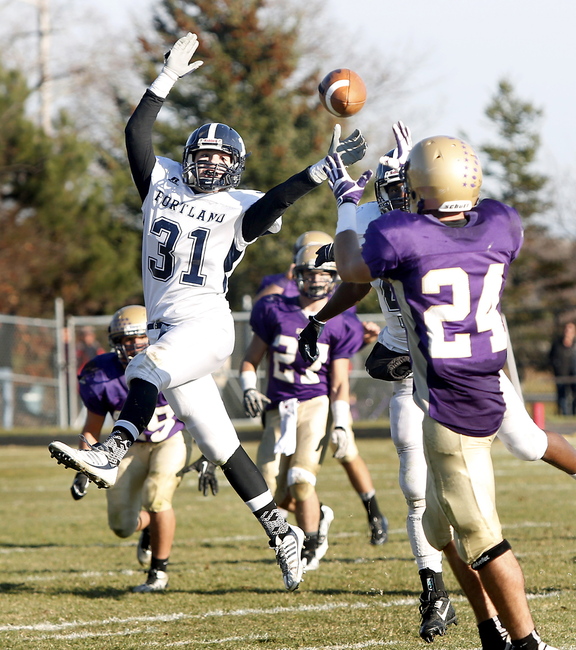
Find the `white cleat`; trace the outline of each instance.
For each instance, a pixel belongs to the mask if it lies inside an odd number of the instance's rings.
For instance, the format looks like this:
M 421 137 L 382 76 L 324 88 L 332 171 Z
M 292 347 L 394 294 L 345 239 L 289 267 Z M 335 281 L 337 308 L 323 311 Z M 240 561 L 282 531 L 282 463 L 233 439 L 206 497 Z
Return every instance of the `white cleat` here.
M 299 527 L 290 525 L 288 534 L 282 539 L 276 537 L 270 541 L 270 547 L 273 548 L 276 554 L 276 560 L 282 571 L 283 575 L 284 585 L 288 591 L 292 591 L 296 590 L 302 580 L 304 564 L 301 558 L 305 535 Z
M 91 449 L 87 450 L 80 450 L 69 446 L 59 441 L 53 441 L 48 447 L 51 455 L 57 462 L 84 474 L 100 488 L 108 488 L 114 485 L 116 481 L 118 471 L 118 467 L 115 462 L 110 460 L 109 453 L 107 447 L 100 443 L 93 445 Z
M 163 591 L 167 589 L 168 585 L 168 573 L 160 570 L 152 569 L 148 573 L 147 581 L 141 585 L 134 587 L 132 591 L 135 593 L 146 593 Z

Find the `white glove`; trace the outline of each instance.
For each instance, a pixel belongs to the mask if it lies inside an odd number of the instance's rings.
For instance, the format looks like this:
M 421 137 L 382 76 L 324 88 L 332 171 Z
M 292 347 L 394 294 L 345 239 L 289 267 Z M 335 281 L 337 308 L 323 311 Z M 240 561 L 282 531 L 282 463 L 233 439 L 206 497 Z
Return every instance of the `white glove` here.
M 166 53 L 164 60 L 164 66 L 162 72 L 166 72 L 175 80 L 184 76 L 195 70 L 203 64 L 203 61 L 196 61 L 191 64 L 191 59 L 199 45 L 197 36 L 189 32 L 183 37 L 176 42 L 170 51 Z
M 244 391 L 243 400 L 243 404 L 246 416 L 254 418 L 257 417 L 263 413 L 267 404 L 271 404 L 271 400 L 254 388 L 249 388 Z
M 338 152 L 345 167 L 361 160 L 364 156 L 367 148 L 367 144 L 365 138 L 357 128 L 350 136 L 340 141 L 341 130 L 341 126 L 337 124 L 334 126 L 332 138 L 328 152 L 328 156 Z M 320 184 L 327 179 L 327 175 L 324 169 L 325 162 L 325 158 L 308 167 L 308 173 L 310 177 L 315 183 Z
M 346 428 L 342 427 L 334 427 L 331 433 L 331 442 L 336 448 L 333 455 L 334 459 L 343 459 L 346 455 L 348 448 L 349 441 L 348 432 Z
M 378 161 L 384 165 L 392 168 L 398 170 L 405 164 L 412 147 L 412 140 L 410 130 L 403 122 L 399 121 L 392 127 L 396 142 L 396 148 L 391 156 L 382 156 Z

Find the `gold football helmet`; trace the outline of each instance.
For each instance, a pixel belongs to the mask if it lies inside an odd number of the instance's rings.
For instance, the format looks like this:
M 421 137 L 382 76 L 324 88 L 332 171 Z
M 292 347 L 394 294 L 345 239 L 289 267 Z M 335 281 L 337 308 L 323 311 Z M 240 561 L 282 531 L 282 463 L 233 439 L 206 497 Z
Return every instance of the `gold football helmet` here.
M 322 245 L 334 243 L 333 237 L 322 231 L 308 231 L 301 234 L 296 241 L 293 248 L 294 258 L 297 254 L 304 246 L 311 244 L 316 244 L 318 249 Z
M 109 338 L 109 342 L 111 346 L 116 353 L 121 362 L 126 363 L 130 361 L 136 354 L 146 348 L 148 345 L 136 345 L 132 342 L 127 344 L 122 342 L 125 337 L 147 337 L 147 319 L 145 307 L 140 305 L 129 305 L 118 310 L 113 316 L 108 329 Z
M 305 246 L 301 247 L 296 256 L 294 271 L 299 292 L 303 295 L 313 299 L 321 299 L 331 293 L 338 278 L 336 266 L 335 262 L 326 262 L 316 268 L 315 264 L 319 243 L 312 243 Z M 305 279 L 303 273 L 307 271 L 317 271 L 313 279 Z M 330 273 L 330 279 L 322 278 L 319 273 Z
M 460 139 L 447 136 L 434 136 L 422 140 L 415 145 L 408 156 L 405 168 L 405 175 L 410 208 L 410 212 L 421 213 L 436 211 L 447 213 L 471 210 L 477 204 L 482 181 L 482 172 L 480 163 L 476 154 L 470 145 Z

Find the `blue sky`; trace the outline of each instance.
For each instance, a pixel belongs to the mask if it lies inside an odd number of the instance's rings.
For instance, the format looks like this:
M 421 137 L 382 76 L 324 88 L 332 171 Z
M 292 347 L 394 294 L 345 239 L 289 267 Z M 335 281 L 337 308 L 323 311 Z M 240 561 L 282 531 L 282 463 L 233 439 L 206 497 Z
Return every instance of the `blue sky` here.
M 407 80 L 407 94 L 399 105 L 397 118 L 410 123 L 415 139 L 436 133 L 456 134 L 463 131 L 473 143 L 485 142 L 492 134 L 483 112 L 502 77 L 509 79 L 522 99 L 529 101 L 544 111 L 541 128 L 543 138 L 542 159 L 554 169 L 576 171 L 576 132 L 572 120 L 576 98 L 576 76 L 573 71 L 576 54 L 576 3 L 565 0 L 551 0 L 545 4 L 532 0 L 393 0 L 329 0 L 321 4 L 337 30 L 343 30 L 338 36 L 343 44 L 360 40 L 369 46 L 371 57 L 355 68 L 362 74 L 362 67 L 391 59 L 404 62 L 410 74 Z M 107 7 L 113 7 L 114 21 L 122 23 L 137 15 L 142 18 L 142 8 L 151 4 L 149 0 L 84 0 L 105 11 Z M 341 60 L 334 59 L 334 67 L 346 66 L 346 48 L 342 47 Z M 368 118 L 371 110 L 377 110 L 377 99 L 373 97 L 364 110 Z

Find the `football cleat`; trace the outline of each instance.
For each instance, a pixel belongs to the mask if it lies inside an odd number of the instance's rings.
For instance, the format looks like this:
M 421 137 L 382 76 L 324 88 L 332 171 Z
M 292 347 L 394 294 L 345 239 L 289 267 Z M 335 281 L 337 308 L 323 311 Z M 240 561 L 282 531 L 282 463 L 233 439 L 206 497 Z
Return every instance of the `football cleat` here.
M 146 582 L 138 586 L 134 587 L 132 591 L 136 593 L 146 593 L 164 591 L 168 586 L 168 573 L 157 569 L 151 569 L 149 570 Z
M 149 567 L 150 565 L 152 555 L 150 539 L 150 529 L 148 525 L 147 527 L 142 530 L 139 539 L 137 547 L 137 559 L 141 566 L 145 567 Z
M 371 534 L 370 543 L 373 545 L 381 545 L 387 542 L 388 538 L 388 521 L 384 515 L 369 518 L 369 525 Z
M 117 461 L 110 457 L 110 452 L 106 446 L 100 443 L 94 444 L 90 450 L 82 450 L 76 449 L 58 441 L 54 441 L 49 444 L 49 449 L 51 456 L 57 460 L 57 462 L 84 474 L 100 488 L 108 488 L 115 484 L 118 471 Z
M 433 642 L 435 636 L 444 636 L 448 625 L 452 624 L 457 625 L 457 619 L 456 614 L 448 597 L 444 592 L 429 592 L 420 596 L 420 604 L 421 624 L 419 632 L 420 636 L 425 642 L 429 643 Z
M 318 569 L 320 560 L 324 557 L 329 547 L 328 540 L 328 532 L 331 524 L 334 519 L 334 512 L 329 506 L 323 505 L 321 507 L 321 515 L 318 532 L 318 543 L 312 555 L 307 560 L 305 571 L 309 571 Z
M 290 530 L 283 539 L 277 536 L 269 542 L 270 547 L 273 548 L 276 554 L 276 560 L 282 571 L 284 584 L 288 591 L 292 591 L 296 590 L 302 580 L 304 564 L 301 558 L 305 534 L 299 527 L 293 526 L 289 526 Z

